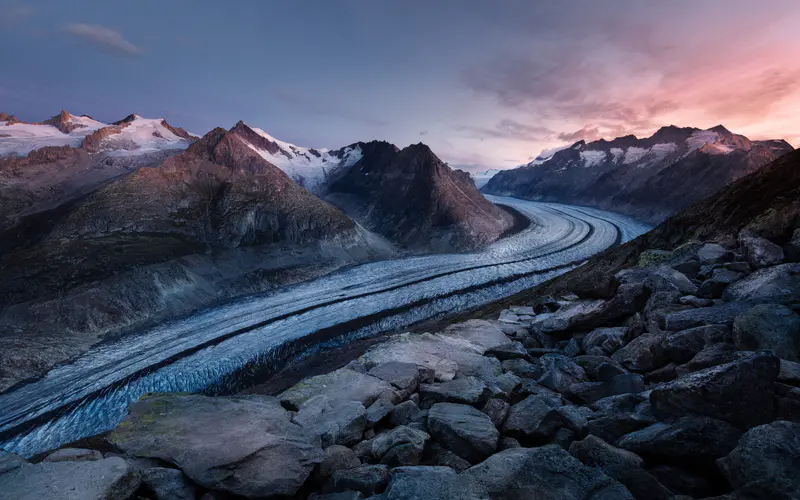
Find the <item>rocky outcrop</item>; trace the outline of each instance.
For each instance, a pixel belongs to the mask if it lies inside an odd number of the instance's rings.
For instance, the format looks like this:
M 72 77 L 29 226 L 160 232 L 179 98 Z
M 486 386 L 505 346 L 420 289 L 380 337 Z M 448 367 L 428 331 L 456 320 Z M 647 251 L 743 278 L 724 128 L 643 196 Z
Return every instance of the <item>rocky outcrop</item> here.
M 482 246 L 495 240 L 513 225 L 512 216 L 486 200 L 477 190 L 468 174 L 459 170 L 453 170 L 439 159 L 426 145 L 418 144 L 400 150 L 388 143 L 376 141 L 359 145 L 364 156 L 353 165 L 333 171 L 323 193 L 323 197 L 369 228 L 408 248 L 442 250 L 466 250 Z

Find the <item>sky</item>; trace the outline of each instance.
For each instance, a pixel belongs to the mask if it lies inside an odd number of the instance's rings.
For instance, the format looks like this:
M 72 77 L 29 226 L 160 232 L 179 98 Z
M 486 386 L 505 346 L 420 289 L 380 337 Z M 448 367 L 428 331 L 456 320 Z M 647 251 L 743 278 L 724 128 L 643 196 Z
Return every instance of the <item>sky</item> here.
M 109 122 L 131 114 L 163 118 L 198 135 L 218 126 L 229 128 L 240 120 L 265 130 L 277 138 L 303 146 L 337 148 L 358 141 L 384 139 L 401 147 L 423 141 L 451 165 L 473 171 L 512 167 L 528 162 L 542 151 L 584 139 L 611 138 L 628 134 L 646 137 L 665 124 L 706 128 L 721 124 L 752 139 L 783 138 L 800 147 L 800 0 L 656 0 L 466 1 L 280 0 L 220 2 L 185 0 L 110 2 L 103 0 L 0 0 L 0 109 L 28 121 L 39 121 L 64 110 Z

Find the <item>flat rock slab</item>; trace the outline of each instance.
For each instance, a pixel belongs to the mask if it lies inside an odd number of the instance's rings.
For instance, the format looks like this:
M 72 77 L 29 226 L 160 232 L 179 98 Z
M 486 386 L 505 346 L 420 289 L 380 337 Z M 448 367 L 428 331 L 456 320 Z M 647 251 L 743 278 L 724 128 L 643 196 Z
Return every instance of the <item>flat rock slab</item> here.
M 474 377 L 464 377 L 441 383 L 427 384 L 421 384 L 419 390 L 419 395 L 423 402 L 434 403 L 443 402 L 460 403 L 473 405 L 485 402 L 491 392 L 484 382 Z
M 360 441 L 367 424 L 367 411 L 359 401 L 339 400 L 332 400 L 325 396 L 316 396 L 303 403 L 294 417 L 293 421 L 305 429 L 319 436 L 323 447 L 327 447 L 334 444 L 345 445 L 351 445 Z
M 286 404 L 296 409 L 309 399 L 319 396 L 323 396 L 332 400 L 345 401 L 357 401 L 366 407 L 370 405 L 384 392 L 392 389 L 391 384 L 376 377 L 354 371 L 348 368 L 342 368 L 332 372 L 305 379 L 285 391 L 279 396 L 282 403 Z
M 664 329 L 670 331 L 678 331 L 700 326 L 713 324 L 731 326 L 738 315 L 749 309 L 753 305 L 740 302 L 732 302 L 716 306 L 701 308 L 696 308 L 669 313 L 664 318 Z
M 196 483 L 209 489 L 223 491 L 250 498 L 282 494 L 293 495 L 309 476 L 315 464 L 321 462 L 322 454 L 319 436 L 290 421 L 291 417 L 276 398 L 261 396 L 233 397 L 208 397 L 196 395 L 157 394 L 142 398 L 129 408 L 129 414 L 109 436 L 109 441 L 125 452 L 139 457 L 156 458 L 176 465 Z
M 420 500 L 424 499 L 449 500 L 489 500 L 489 495 L 479 489 L 475 489 L 471 484 L 467 483 L 450 467 L 438 466 L 420 466 L 418 467 L 400 467 L 393 469 L 391 482 L 383 497 L 387 500 Z
M 461 473 L 462 478 L 473 483 L 475 489 L 482 489 L 493 496 L 509 490 L 526 490 L 528 496 L 521 496 L 516 498 L 549 498 L 567 500 L 630 500 L 634 498 L 625 487 L 596 468 L 586 466 L 557 445 L 549 445 L 536 448 L 519 448 L 506 450 L 493 455 L 483 462 Z
M 420 376 L 418 366 L 414 363 L 409 363 L 394 361 L 378 365 L 368 371 L 368 375 L 375 377 L 388 382 L 399 389 L 407 391 L 410 393 L 415 391 L 419 382 Z
M 728 301 L 745 301 L 761 303 L 771 303 L 790 304 L 800 301 L 800 264 L 783 264 L 759 270 L 726 288 L 722 298 Z
M 690 416 L 680 418 L 671 423 L 659 422 L 650 426 L 626 435 L 619 439 L 616 444 L 621 448 L 648 457 L 655 457 L 673 459 L 716 459 L 729 453 L 736 445 L 741 435 L 741 431 L 726 422 L 706 417 L 696 417 Z
M 47 499 L 72 500 L 126 500 L 140 487 L 140 476 L 124 459 L 113 457 L 107 459 L 88 461 L 45 462 L 35 465 L 27 464 L 0 475 L 0 498 L 12 500 L 43 500 Z
M 444 403 L 437 403 L 431 408 L 428 417 L 428 428 L 434 438 L 446 448 L 465 460 L 475 463 L 484 459 L 494 452 L 497 448 L 499 433 L 488 415 L 470 406 L 460 404 Z
M 104 457 L 99 451 L 95 450 L 71 448 L 64 448 L 58 450 L 47 456 L 43 461 L 48 462 L 77 461 L 89 461 L 100 460 Z

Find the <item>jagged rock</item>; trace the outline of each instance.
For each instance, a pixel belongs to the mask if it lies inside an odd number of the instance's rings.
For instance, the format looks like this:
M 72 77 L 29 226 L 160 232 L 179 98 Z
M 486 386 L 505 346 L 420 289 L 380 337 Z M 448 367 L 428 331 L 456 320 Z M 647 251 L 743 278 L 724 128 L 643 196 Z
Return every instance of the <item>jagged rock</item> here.
M 416 403 L 410 400 L 399 404 L 394 407 L 390 415 L 390 421 L 394 426 L 407 425 L 414 421 L 418 421 L 420 419 L 421 411 Z
M 351 445 L 361 440 L 362 436 L 367 425 L 367 411 L 359 401 L 332 400 L 325 396 L 320 395 L 307 400 L 301 405 L 293 420 L 303 428 L 320 436 L 323 448 L 334 444 Z
M 726 422 L 706 417 L 699 417 L 690 416 L 680 418 L 671 423 L 658 422 L 648 427 L 623 436 L 615 443 L 619 447 L 646 457 L 653 457 L 675 459 L 693 459 L 706 458 L 715 459 L 725 455 L 733 449 L 741 435 L 741 431 Z
M 99 460 L 103 458 L 103 454 L 96 450 L 69 448 L 62 448 L 47 456 L 43 461 L 48 462 L 77 461 L 88 461 Z
M 612 355 L 612 359 L 631 370 L 642 372 L 650 371 L 663 365 L 662 360 L 656 356 L 656 349 L 667 335 L 663 333 L 644 333 L 617 351 Z
M 576 398 L 586 404 L 590 404 L 598 400 L 609 396 L 608 391 L 607 384 L 603 382 L 583 382 L 570 385 L 568 392 L 573 400 Z
M 549 396 L 533 395 L 516 404 L 511 406 L 502 429 L 504 434 L 519 440 L 524 443 L 540 443 L 545 442 L 553 436 L 557 430 L 563 423 L 561 416 L 556 410 L 562 406 L 560 400 Z
M 156 500 L 194 500 L 196 497 L 197 489 L 180 470 L 159 467 L 142 470 L 141 475 L 141 481 L 143 485 L 155 495 Z
M 765 239 L 741 233 L 739 239 L 744 251 L 744 254 L 749 263 L 756 269 L 772 266 L 782 263 L 784 259 L 783 249 L 779 246 Z
M 681 377 L 688 374 L 707 368 L 731 362 L 736 356 L 736 352 L 735 348 L 732 344 L 722 343 L 717 343 L 706 347 L 698 353 L 687 363 L 676 367 L 675 371 L 677 376 Z
M 606 362 L 602 363 L 596 367 L 595 377 L 598 381 L 602 382 L 606 382 L 617 376 L 626 373 L 625 369 L 623 368 L 617 363 L 610 359 L 611 362 Z
M 538 296 L 534 299 L 532 307 L 536 314 L 551 313 L 556 311 L 561 308 L 561 303 L 555 298 L 551 296 Z
M 490 398 L 483 407 L 481 411 L 489 416 L 494 426 L 500 429 L 507 415 L 510 406 L 507 402 L 497 398 Z
M 751 350 L 768 349 L 774 351 L 778 357 L 791 361 L 800 361 L 800 316 L 787 307 L 777 304 L 759 304 L 737 317 L 733 326 L 733 340 L 737 348 L 741 350 Z
M 110 433 L 109 441 L 127 453 L 140 457 L 156 458 L 176 465 L 196 483 L 206 488 L 228 492 L 247 497 L 257 497 L 279 494 L 293 495 L 304 482 L 322 456 L 319 437 L 291 421 L 291 416 L 276 398 L 251 396 L 243 397 L 208 397 L 196 395 L 159 394 L 144 397 L 130 406 L 128 416 Z
M 781 358 L 780 363 L 780 369 L 778 377 L 778 381 L 791 385 L 800 386 L 800 363 L 788 361 Z
M 126 500 L 140 487 L 140 476 L 125 460 L 115 457 L 106 459 L 87 461 L 44 462 L 35 465 L 24 464 L 0 475 L 0 498 L 12 500 L 39 500 L 61 498 L 72 500 Z
M 407 466 L 419 466 L 423 451 L 411 444 L 402 444 L 392 448 L 385 454 L 381 458 L 380 462 L 392 468 Z
M 391 397 L 382 395 L 371 405 L 366 410 L 366 426 L 370 428 L 374 427 L 389 415 L 390 415 L 394 408 Z
M 722 297 L 726 288 L 733 283 L 743 278 L 745 274 L 722 268 L 716 268 L 710 278 L 706 279 L 699 288 L 698 296 L 713 299 Z
M 705 243 L 697 250 L 697 256 L 703 263 L 718 263 L 732 260 L 733 254 L 722 246 L 714 243 Z
M 332 445 L 324 450 L 322 460 L 314 474 L 320 483 L 332 475 L 337 470 L 359 467 L 361 463 L 356 454 L 350 449 L 341 445 Z
M 598 299 L 594 300 L 580 300 L 572 302 L 562 306 L 559 310 L 554 313 L 546 314 L 540 314 L 532 321 L 531 326 L 535 330 L 545 334 L 557 335 L 572 329 L 577 325 L 599 318 L 604 308 L 605 301 Z
M 498 443 L 498 451 L 508 450 L 506 449 L 520 448 L 522 447 L 520 443 L 516 439 L 509 437 L 503 436 L 505 437 L 501 437 Z
M 418 467 L 401 467 L 393 470 L 391 483 L 382 498 L 386 500 L 417 500 L 426 499 L 449 500 L 488 500 L 488 495 L 462 480 L 460 476 L 450 467 L 438 466 L 420 466 Z
M 630 393 L 638 393 L 644 390 L 644 381 L 641 375 L 629 373 L 621 373 L 601 382 L 586 382 L 571 385 L 569 392 L 577 397 L 586 404 L 591 404 L 601 399 L 612 396 Z
M 523 379 L 522 383 L 515 392 L 516 400 L 520 400 L 532 395 L 543 395 L 560 400 L 563 397 L 558 393 L 550 389 L 539 384 L 535 380 Z
M 560 447 L 552 445 L 535 448 L 519 448 L 505 450 L 490 457 L 482 463 L 472 467 L 461 474 L 463 480 L 468 481 L 497 498 L 501 492 L 518 491 L 521 496 L 512 498 L 547 498 L 567 500 L 581 500 L 589 498 L 596 500 L 629 499 L 633 498 L 626 488 L 597 469 L 585 466 Z
M 492 356 L 502 361 L 514 359 L 525 359 L 529 358 L 529 355 L 522 343 L 518 342 L 510 342 L 505 344 L 504 344 L 487 349 L 484 354 L 487 356 Z
M 399 362 L 392 361 L 378 365 L 368 371 L 368 375 L 375 377 L 388 382 L 399 389 L 412 393 L 417 389 L 420 377 L 419 370 L 416 364 Z
M 602 365 L 609 365 L 615 367 L 615 375 L 626 371 L 622 366 L 611 358 L 606 356 L 594 355 L 580 355 L 573 360 L 586 371 L 585 372 L 590 379 L 598 379 L 598 371 Z
M 665 316 L 663 328 L 669 331 L 680 331 L 699 326 L 717 324 L 731 326 L 737 316 L 751 307 L 749 304 L 738 302 L 733 302 L 711 307 L 699 308 L 694 308 L 670 313 Z
M 580 354 L 581 350 L 576 339 L 570 339 L 566 346 L 563 349 L 564 354 L 569 357 L 573 358 Z
M 574 360 L 565 356 L 549 354 L 540 358 L 540 362 L 543 368 L 543 375 L 537 382 L 541 385 L 557 392 L 567 392 L 570 386 L 575 383 L 589 381 L 586 373 Z
M 512 373 L 505 373 L 498 376 L 495 381 L 498 389 L 502 392 L 504 397 L 506 397 L 514 392 L 522 383 L 522 379 L 516 375 Z
M 654 388 L 650 395 L 652 409 L 655 415 L 663 418 L 691 415 L 702 415 L 726 421 L 741 429 L 745 429 L 772 420 L 774 413 L 773 405 L 774 389 L 773 385 L 779 372 L 779 359 L 770 353 L 757 353 L 732 362 L 698 371 Z
M 343 492 L 348 490 L 357 491 L 366 496 L 370 496 L 382 492 L 386 487 L 390 479 L 390 473 L 387 466 L 381 464 L 364 466 L 347 469 L 341 469 L 334 472 L 329 483 L 328 489 L 334 492 Z
M 665 364 L 669 362 L 686 363 L 703 350 L 707 342 L 711 344 L 730 340 L 730 328 L 724 325 L 708 325 L 688 329 L 666 335 L 658 345 L 654 347 L 655 357 L 659 360 L 659 364 Z
M 630 328 L 624 327 L 612 327 L 610 328 L 598 328 L 593 330 L 582 339 L 582 348 L 584 352 L 594 354 L 593 350 L 598 349 L 601 351 L 596 354 L 603 355 L 609 355 L 613 353 L 625 344 L 625 338 Z
M 752 428 L 744 434 L 735 449 L 725 457 L 717 460 L 718 467 L 734 488 L 739 488 L 758 481 L 766 481 L 768 490 L 778 493 L 782 490 L 792 490 L 796 494 L 800 494 L 800 424 L 783 421 L 777 421 L 772 423 Z
M 614 442 L 623 435 L 646 427 L 656 422 L 655 418 L 652 414 L 650 404 L 645 394 L 626 394 L 604 398 L 591 405 L 595 412 L 588 420 L 588 429 L 590 433 L 608 442 Z
M 698 297 L 693 295 L 687 295 L 679 298 L 678 302 L 683 305 L 687 305 L 698 308 L 703 307 L 709 307 L 715 304 L 712 299 Z
M 745 301 L 755 303 L 776 303 L 788 305 L 800 302 L 800 264 L 794 263 L 774 266 L 759 270 L 728 287 L 723 294 L 723 299 L 729 302 L 738 301 Z
M 536 312 L 532 306 L 511 306 L 510 309 L 514 314 L 520 315 L 535 316 Z
M 425 464 L 430 465 L 445 466 L 460 472 L 469 468 L 472 464 L 450 451 L 444 448 L 435 441 L 431 441 L 426 447 L 424 455 Z
M 591 409 L 585 406 L 571 405 L 565 405 L 556 410 L 560 417 L 564 427 L 570 430 L 579 439 L 584 437 L 588 431 L 588 419 L 592 417 L 594 413 Z
M 285 391 L 279 396 L 282 403 L 292 409 L 297 410 L 305 401 L 318 396 L 323 396 L 333 401 L 357 401 L 366 407 L 370 405 L 383 393 L 392 389 L 390 384 L 378 378 L 354 371 L 346 368 L 342 368 L 329 373 L 307 378 Z
M 428 416 L 428 427 L 433 437 L 447 449 L 466 460 L 474 463 L 484 459 L 496 450 L 499 434 L 489 416 L 469 406 L 449 403 L 436 403 L 431 409 Z
M 407 444 L 411 445 L 421 454 L 427 441 L 431 438 L 427 433 L 405 426 L 399 426 L 389 431 L 377 435 L 370 443 L 370 450 L 373 457 L 380 459 L 391 449 L 398 446 Z
M 694 260 L 674 264 L 670 267 L 680 272 L 686 276 L 690 279 L 696 279 L 701 270 L 702 266 L 701 262 Z
M 500 314 L 498 320 L 503 323 L 518 324 L 520 323 L 518 315 L 513 312 L 509 310 L 503 310 Z
M 419 393 L 424 405 L 442 402 L 447 402 L 474 405 L 481 404 L 487 400 L 491 392 L 484 382 L 474 377 L 470 376 L 440 383 L 428 384 L 420 384 Z

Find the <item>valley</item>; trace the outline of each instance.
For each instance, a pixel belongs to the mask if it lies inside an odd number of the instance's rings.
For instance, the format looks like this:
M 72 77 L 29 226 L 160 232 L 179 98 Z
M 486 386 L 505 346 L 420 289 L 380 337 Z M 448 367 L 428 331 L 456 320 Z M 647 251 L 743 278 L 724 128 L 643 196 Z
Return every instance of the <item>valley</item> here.
M 379 261 L 350 267 L 308 282 L 242 298 L 117 340 L 98 344 L 83 355 L 50 371 L 42 378 L 0 395 L 0 443 L 5 449 L 29 456 L 114 427 L 125 415 L 128 404 L 148 392 L 205 392 L 219 395 L 234 392 L 280 369 L 286 361 L 330 346 L 401 328 L 416 322 L 475 307 L 521 291 L 578 266 L 596 252 L 629 241 L 650 228 L 627 217 L 593 209 L 488 196 L 489 201 L 514 208 L 532 221 L 526 229 L 476 252 L 456 254 L 436 254 Z

